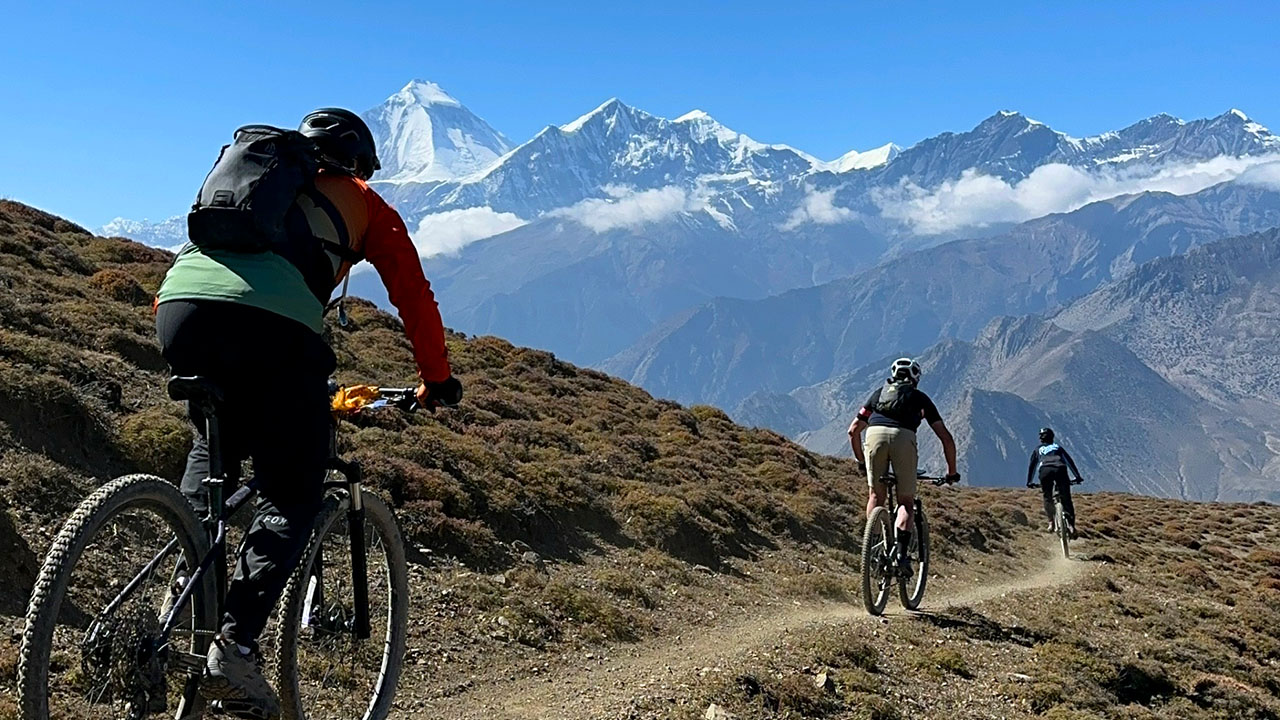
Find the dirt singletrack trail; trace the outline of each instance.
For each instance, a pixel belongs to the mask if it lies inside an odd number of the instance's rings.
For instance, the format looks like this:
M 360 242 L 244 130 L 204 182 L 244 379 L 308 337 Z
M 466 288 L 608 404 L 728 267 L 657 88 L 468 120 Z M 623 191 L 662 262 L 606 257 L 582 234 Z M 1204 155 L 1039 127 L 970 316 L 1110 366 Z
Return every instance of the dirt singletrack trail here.
M 786 633 L 816 626 L 887 622 L 868 615 L 860 603 L 777 603 L 755 607 L 711 625 L 695 627 L 680 635 L 655 637 L 632 644 L 616 645 L 606 653 L 569 654 L 552 661 L 546 672 L 527 678 L 486 680 L 454 696 L 429 700 L 423 708 L 441 718 L 509 720 L 592 720 L 627 717 L 634 699 L 645 696 L 673 695 L 696 682 L 699 674 L 773 646 Z M 969 586 L 932 581 L 921 608 L 937 610 L 978 604 L 1010 594 L 1068 584 L 1090 572 L 1090 563 L 1077 559 L 1064 559 L 1055 543 L 1046 546 L 1044 566 L 1036 572 L 1000 581 Z M 895 593 L 884 617 L 905 617 L 908 613 L 900 608 Z

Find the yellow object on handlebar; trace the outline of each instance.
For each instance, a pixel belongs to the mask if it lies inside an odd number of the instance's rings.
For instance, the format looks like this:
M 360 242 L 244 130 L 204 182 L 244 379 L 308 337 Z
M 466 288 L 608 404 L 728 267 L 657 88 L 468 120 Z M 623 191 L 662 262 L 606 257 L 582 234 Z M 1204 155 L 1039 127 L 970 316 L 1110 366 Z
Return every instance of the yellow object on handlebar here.
M 334 394 L 331 405 L 333 412 L 340 414 L 350 414 L 355 413 L 381 399 L 381 393 L 379 387 L 368 385 L 355 385 L 348 387 L 340 387 Z

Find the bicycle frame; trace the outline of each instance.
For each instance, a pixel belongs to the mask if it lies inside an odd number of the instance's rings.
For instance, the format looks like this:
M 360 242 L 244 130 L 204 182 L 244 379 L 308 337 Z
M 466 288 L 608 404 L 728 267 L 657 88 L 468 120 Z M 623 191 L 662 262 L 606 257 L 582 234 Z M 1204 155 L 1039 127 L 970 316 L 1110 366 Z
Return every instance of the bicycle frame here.
M 259 488 L 255 477 L 240 486 L 240 464 L 224 467 L 220 427 L 216 412 L 207 412 L 205 418 L 210 460 L 210 476 L 202 484 L 208 493 L 208 511 L 203 522 L 212 539 L 210 550 L 199 562 L 166 615 L 161 620 L 161 628 L 157 641 L 157 649 L 166 647 L 182 611 L 210 571 L 214 572 L 216 584 L 216 618 L 222 616 L 227 583 L 227 557 L 226 546 L 227 526 L 231 517 L 255 497 Z M 364 510 L 362 496 L 362 470 L 358 461 L 347 461 L 336 456 L 336 420 L 331 426 L 331 434 L 329 468 L 344 476 L 342 481 L 325 481 L 325 489 L 346 488 L 351 499 L 348 521 L 352 550 L 352 576 L 355 605 L 354 631 L 358 639 L 367 640 L 371 634 L 367 580 L 367 552 L 364 535 Z M 109 614 L 129 597 L 178 546 L 176 537 L 168 543 L 121 591 L 101 614 Z M 323 573 L 323 563 L 317 558 L 316 573 Z M 224 501 L 223 497 L 228 488 L 233 489 L 231 496 Z

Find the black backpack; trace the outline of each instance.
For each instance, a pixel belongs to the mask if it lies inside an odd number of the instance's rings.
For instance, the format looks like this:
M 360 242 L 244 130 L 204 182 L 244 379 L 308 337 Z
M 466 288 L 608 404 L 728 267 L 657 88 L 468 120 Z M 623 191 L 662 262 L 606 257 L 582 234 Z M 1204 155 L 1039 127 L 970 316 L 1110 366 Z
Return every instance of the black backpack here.
M 320 168 L 337 172 L 348 172 L 324 160 L 316 143 L 300 132 L 263 125 L 247 125 L 236 130 L 232 142 L 224 147 L 202 186 L 188 216 L 188 233 L 191 243 L 202 249 L 249 253 L 276 252 L 298 268 L 315 296 L 324 304 L 334 290 L 334 273 L 341 260 L 354 264 L 363 260 L 363 253 L 354 250 L 339 211 L 315 187 L 314 180 Z M 319 239 L 309 229 L 305 208 L 314 208 L 326 214 L 337 235 L 336 240 Z
M 917 390 L 911 382 L 898 382 L 888 381 L 881 390 L 878 402 L 873 410 L 882 415 L 903 422 L 909 421 L 911 414 L 911 398 Z
M 267 251 L 288 241 L 285 226 L 286 215 L 300 194 L 311 185 L 321 163 L 319 150 L 312 140 L 298 132 L 264 125 L 247 125 L 236 130 L 232 142 L 224 147 L 202 186 L 188 216 L 188 235 L 191 242 L 201 249 L 254 253 Z

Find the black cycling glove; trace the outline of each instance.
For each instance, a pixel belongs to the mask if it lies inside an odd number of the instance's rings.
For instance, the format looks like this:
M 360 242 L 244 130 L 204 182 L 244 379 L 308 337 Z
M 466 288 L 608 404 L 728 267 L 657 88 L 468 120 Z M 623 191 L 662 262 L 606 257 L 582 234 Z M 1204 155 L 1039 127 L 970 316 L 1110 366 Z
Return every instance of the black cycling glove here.
M 455 406 L 460 402 L 463 396 L 463 387 L 461 381 L 452 376 L 443 381 L 431 383 L 425 383 L 427 390 L 427 405 Z

